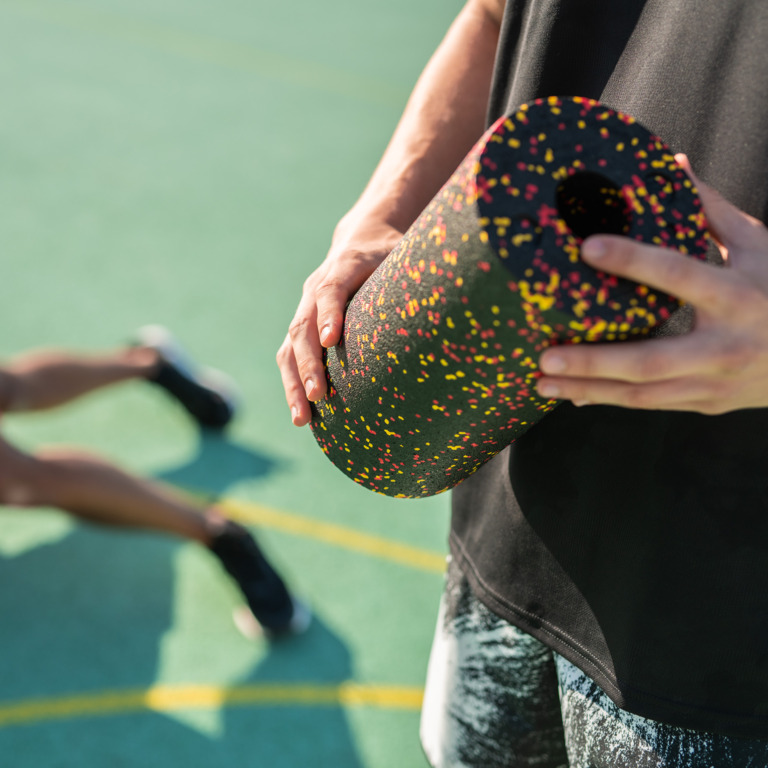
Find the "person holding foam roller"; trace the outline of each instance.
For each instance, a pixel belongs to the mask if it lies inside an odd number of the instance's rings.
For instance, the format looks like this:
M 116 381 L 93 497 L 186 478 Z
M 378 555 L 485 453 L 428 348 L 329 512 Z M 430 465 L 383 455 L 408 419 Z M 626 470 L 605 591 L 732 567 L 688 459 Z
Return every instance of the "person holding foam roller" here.
M 581 257 L 595 268 L 662 290 L 687 302 L 652 338 L 634 342 L 549 347 L 539 358 L 538 394 L 563 401 L 557 408 L 452 492 L 451 558 L 428 673 L 421 732 L 425 752 L 434 767 L 493 766 L 681 768 L 768 766 L 768 356 L 768 98 L 768 6 L 761 0 L 625 0 L 550 0 L 468 0 L 420 77 L 387 149 L 358 201 L 337 226 L 327 258 L 309 278 L 278 359 L 294 425 L 303 426 L 312 418 L 310 404 L 326 393 L 321 350 L 340 341 L 345 304 L 443 184 L 489 123 L 523 103 L 550 96 L 582 96 L 632 116 L 672 147 L 698 187 L 715 245 L 708 264 L 615 235 L 594 232 L 582 242 Z

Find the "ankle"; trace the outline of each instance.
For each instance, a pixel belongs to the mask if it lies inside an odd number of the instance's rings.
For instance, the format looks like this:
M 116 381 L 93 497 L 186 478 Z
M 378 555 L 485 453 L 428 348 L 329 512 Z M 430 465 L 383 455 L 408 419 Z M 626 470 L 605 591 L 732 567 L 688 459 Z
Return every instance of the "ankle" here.
M 210 507 L 205 512 L 204 516 L 206 532 L 206 536 L 205 545 L 210 548 L 224 535 L 243 530 L 240 526 L 227 518 L 215 507 Z
M 144 378 L 151 378 L 156 375 L 160 367 L 161 359 L 157 350 L 150 347 L 140 346 L 126 348 L 122 353 L 125 363 L 135 370 L 136 374 Z

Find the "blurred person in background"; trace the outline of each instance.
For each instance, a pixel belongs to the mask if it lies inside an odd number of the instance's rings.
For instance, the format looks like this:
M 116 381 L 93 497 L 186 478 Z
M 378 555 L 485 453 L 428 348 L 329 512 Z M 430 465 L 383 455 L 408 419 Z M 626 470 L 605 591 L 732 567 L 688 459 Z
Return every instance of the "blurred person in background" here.
M 240 588 L 253 618 L 268 637 L 303 632 L 310 620 L 308 609 L 293 597 L 248 530 L 225 517 L 214 505 L 204 506 L 169 487 L 131 474 L 102 458 L 71 447 L 42 448 L 31 453 L 20 450 L 0 435 L 0 504 L 23 508 L 53 507 L 69 513 L 83 521 L 114 527 L 153 530 L 195 541 L 208 548 Z M 135 344 L 97 355 L 45 349 L 23 353 L 0 365 L 0 414 L 39 411 L 60 406 L 95 390 L 132 380 L 144 380 L 160 387 L 181 404 L 202 428 L 222 431 L 235 415 L 234 388 L 222 373 L 193 364 L 166 328 L 148 325 L 140 330 Z M 251 633 L 255 627 L 253 620 L 244 627 Z

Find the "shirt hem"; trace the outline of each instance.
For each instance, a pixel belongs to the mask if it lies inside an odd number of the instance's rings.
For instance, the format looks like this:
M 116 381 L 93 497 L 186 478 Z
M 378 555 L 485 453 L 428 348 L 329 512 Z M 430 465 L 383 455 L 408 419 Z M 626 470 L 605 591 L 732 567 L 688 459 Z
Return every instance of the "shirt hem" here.
M 479 600 L 495 613 L 537 639 L 572 663 L 596 682 L 616 706 L 638 716 L 693 730 L 713 732 L 744 738 L 768 739 L 768 718 L 754 715 L 738 715 L 693 704 L 676 702 L 619 680 L 606 669 L 597 658 L 559 627 L 542 620 L 494 591 L 485 581 L 466 552 L 455 532 L 451 532 L 449 541 L 451 552 Z

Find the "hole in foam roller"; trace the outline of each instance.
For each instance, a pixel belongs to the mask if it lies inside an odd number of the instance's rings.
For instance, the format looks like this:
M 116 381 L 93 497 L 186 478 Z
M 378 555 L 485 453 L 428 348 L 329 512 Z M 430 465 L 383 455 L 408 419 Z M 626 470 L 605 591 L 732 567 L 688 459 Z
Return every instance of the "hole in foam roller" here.
M 629 233 L 631 225 L 631 216 L 628 210 L 626 201 L 619 187 L 608 178 L 597 173 L 584 171 L 573 174 L 558 186 L 556 194 L 556 203 L 559 216 L 563 219 L 575 237 L 581 240 L 595 234 L 608 234 L 625 235 Z

